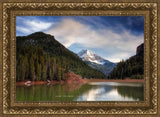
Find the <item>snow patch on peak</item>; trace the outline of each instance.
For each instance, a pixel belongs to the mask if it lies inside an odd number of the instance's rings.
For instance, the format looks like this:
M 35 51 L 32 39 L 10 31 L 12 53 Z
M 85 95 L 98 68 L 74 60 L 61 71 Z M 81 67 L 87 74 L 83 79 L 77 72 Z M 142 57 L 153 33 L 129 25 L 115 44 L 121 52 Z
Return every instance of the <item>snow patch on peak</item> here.
M 91 57 L 95 57 L 94 56 L 95 53 L 89 50 L 87 50 L 87 55 Z
M 99 56 L 94 53 L 93 51 L 87 49 L 85 50 L 80 51 L 77 55 L 81 58 L 82 58 L 83 61 L 88 61 L 93 62 L 99 64 L 103 64 L 107 61 L 106 60 Z
M 92 56 L 93 57 L 95 53 L 90 50 L 86 49 L 85 50 L 81 50 L 78 54 L 78 56 L 82 57 L 87 55 L 88 56 Z

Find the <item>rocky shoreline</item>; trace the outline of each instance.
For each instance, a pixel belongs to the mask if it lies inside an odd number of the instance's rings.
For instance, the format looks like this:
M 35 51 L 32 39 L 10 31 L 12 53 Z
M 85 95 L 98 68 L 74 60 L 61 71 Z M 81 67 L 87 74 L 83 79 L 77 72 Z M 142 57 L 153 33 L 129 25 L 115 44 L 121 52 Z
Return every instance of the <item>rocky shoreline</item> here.
M 49 81 L 51 80 L 43 81 L 32 81 L 28 80 L 17 82 L 16 83 L 17 86 L 29 86 L 34 85 L 47 84 L 47 85 L 52 84 L 61 84 L 65 83 L 72 84 L 77 84 L 81 83 L 82 84 L 87 82 L 86 78 L 84 79 L 83 79 L 79 76 L 71 72 L 68 74 L 68 79 L 64 81 L 64 80 L 59 81 L 55 80 Z

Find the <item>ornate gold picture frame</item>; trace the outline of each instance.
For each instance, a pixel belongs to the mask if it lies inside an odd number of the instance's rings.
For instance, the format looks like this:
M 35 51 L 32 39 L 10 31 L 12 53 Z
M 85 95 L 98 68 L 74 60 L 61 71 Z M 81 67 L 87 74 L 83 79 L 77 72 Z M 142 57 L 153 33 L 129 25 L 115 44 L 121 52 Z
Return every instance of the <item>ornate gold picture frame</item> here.
M 159 14 L 158 10 L 160 6 L 160 3 L 156 0 L 152 1 L 148 0 L 143 0 L 139 2 L 131 0 L 126 1 L 120 0 L 116 1 L 112 0 L 103 0 L 99 1 L 97 0 L 93 1 L 89 0 L 85 1 L 77 1 L 77 2 L 69 0 L 60 2 L 60 1 L 49 0 L 45 1 L 46 0 L 37 1 L 25 0 L 21 1 L 17 0 L 2 0 L 0 4 L 0 14 L 2 21 L 0 22 L 1 26 L 0 51 L 0 91 L 0 101 L 3 103 L 0 103 L 0 116 L 13 116 L 17 117 L 18 115 L 23 116 L 57 116 L 71 115 L 94 116 L 106 116 L 107 113 L 110 116 L 120 115 L 126 116 L 130 115 L 137 116 L 141 116 L 140 113 L 144 116 L 158 116 L 158 94 L 158 79 L 160 70 L 159 69 L 160 65 L 158 59 L 160 44 L 158 46 L 159 40 L 159 26 L 158 22 Z M 16 55 L 16 29 L 16 16 L 144 16 L 144 55 L 144 76 L 145 82 L 144 101 L 140 101 L 132 102 L 127 101 L 123 102 L 119 101 L 104 101 L 88 102 L 86 101 L 80 102 L 75 101 L 73 102 L 16 102 L 15 97 L 15 85 L 16 69 L 15 65 L 16 61 L 15 57 Z

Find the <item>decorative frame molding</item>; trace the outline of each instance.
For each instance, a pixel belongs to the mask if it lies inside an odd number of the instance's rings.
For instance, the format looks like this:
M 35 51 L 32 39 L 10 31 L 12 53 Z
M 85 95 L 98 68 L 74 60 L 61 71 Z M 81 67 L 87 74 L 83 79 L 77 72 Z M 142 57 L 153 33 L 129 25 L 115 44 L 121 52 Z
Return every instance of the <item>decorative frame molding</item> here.
M 2 20 L 3 22 L 2 27 L 3 33 L 0 48 L 2 48 L 2 78 L 2 92 L 3 90 L 2 99 L 2 113 L 7 115 L 16 114 L 74 114 L 102 114 L 100 115 L 109 114 L 157 114 L 158 110 L 158 96 L 157 92 L 158 84 L 157 82 L 158 78 L 158 32 L 158 3 L 154 2 L 146 3 L 135 3 L 123 2 L 119 3 L 109 2 L 111 3 L 103 2 L 77 2 L 79 3 L 71 2 L 50 2 L 28 3 L 24 3 L 2 2 L 3 16 Z M 145 41 L 145 76 L 145 100 L 136 102 L 107 102 L 109 101 L 103 102 L 99 101 L 95 102 L 15 102 L 15 63 L 15 57 L 16 53 L 15 50 L 16 46 L 15 39 L 15 21 L 17 15 L 56 15 L 60 16 L 67 15 L 82 15 L 86 16 L 97 15 L 97 16 L 104 15 L 117 15 L 121 16 L 128 15 L 132 15 L 137 16 L 141 15 L 145 17 L 145 29 L 144 33 Z

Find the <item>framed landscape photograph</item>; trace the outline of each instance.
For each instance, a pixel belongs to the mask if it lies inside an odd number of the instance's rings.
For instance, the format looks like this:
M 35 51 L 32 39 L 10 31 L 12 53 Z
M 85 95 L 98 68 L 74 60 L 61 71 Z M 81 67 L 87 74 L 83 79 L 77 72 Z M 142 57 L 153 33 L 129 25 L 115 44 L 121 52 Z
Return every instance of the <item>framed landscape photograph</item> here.
M 144 101 L 144 16 L 17 16 L 16 19 L 16 101 Z
M 159 1 L 152 2 L 148 0 L 143 0 L 139 2 L 134 2 L 133 0 L 123 1 L 109 1 L 105 0 L 99 1 L 60 1 L 52 0 L 35 2 L 30 0 L 19 1 L 14 0 L 9 2 L 2 1 L 0 9 L 2 12 L 0 15 L 2 20 L 1 25 L 2 32 L 0 44 L 1 53 L 0 57 L 2 61 L 0 61 L 1 67 L 0 71 L 2 78 L 0 85 L 1 92 L 0 95 L 2 103 L 0 106 L 0 116 L 38 116 L 90 116 L 127 116 L 132 115 L 137 117 L 141 115 L 146 117 L 152 115 L 156 117 L 159 115 L 158 104 L 158 86 L 159 68 L 160 64 L 158 60 L 159 54 L 159 29 L 158 20 L 159 14 L 158 10 L 160 5 Z

